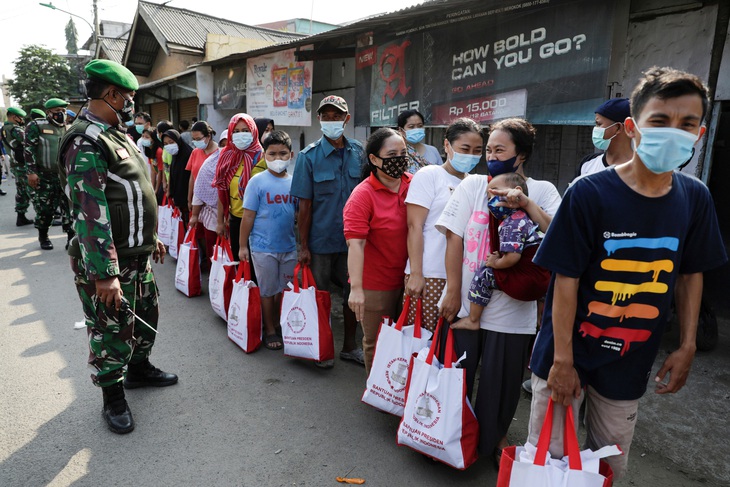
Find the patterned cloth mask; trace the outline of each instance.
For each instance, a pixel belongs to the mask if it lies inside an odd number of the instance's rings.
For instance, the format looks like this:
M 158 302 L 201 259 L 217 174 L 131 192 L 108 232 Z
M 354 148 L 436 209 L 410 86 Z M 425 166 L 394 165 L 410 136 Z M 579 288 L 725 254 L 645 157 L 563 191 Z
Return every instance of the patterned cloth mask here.
M 499 196 L 494 196 L 489 199 L 487 204 L 490 212 L 495 218 L 501 221 L 512 215 L 517 209 L 504 206 L 497 206 L 497 203 L 504 202 L 503 198 Z
M 403 175 L 405 171 L 408 166 L 408 156 L 396 156 L 394 157 L 384 158 L 380 158 L 383 162 L 381 170 L 390 177 L 395 179 L 399 179 Z

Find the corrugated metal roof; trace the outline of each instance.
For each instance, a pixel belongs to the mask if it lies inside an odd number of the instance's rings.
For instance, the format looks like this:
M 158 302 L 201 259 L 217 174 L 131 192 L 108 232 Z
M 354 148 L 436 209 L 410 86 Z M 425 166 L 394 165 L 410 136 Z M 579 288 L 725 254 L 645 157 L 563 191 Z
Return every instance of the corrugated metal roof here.
M 226 35 L 243 38 L 261 40 L 276 43 L 301 38 L 299 34 L 290 33 L 255 27 L 234 22 L 183 9 L 143 1 L 139 1 L 138 12 L 146 22 L 153 24 L 168 44 L 173 44 L 203 51 L 208 33 Z
M 109 59 L 116 62 L 121 63 L 127 42 L 126 38 L 121 39 L 115 38 L 101 37 L 100 35 L 99 41 L 104 52 Z

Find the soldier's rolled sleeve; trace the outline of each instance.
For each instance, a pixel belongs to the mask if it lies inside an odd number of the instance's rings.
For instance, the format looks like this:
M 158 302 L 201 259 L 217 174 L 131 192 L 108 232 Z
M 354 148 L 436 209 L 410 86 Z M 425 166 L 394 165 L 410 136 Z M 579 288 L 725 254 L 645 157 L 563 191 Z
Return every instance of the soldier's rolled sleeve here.
M 77 139 L 66 153 L 65 158 L 68 192 L 72 207 L 71 209 L 81 253 L 88 279 L 93 280 L 103 279 L 119 275 L 119 267 L 117 253 L 113 239 L 110 214 L 105 193 L 107 181 L 107 163 L 94 147 Z

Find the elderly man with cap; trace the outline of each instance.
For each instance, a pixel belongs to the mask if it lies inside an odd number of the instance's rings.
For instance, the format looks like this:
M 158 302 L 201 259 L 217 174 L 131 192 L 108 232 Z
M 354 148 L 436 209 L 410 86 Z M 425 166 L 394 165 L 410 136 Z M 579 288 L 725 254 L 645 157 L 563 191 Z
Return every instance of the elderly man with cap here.
M 24 141 L 24 119 L 26 112 L 19 108 L 15 107 L 10 107 L 7 111 L 7 120 L 2 127 L 2 141 L 7 153 L 11 157 L 10 169 L 15 178 L 16 185 L 15 210 L 17 214 L 16 222 L 16 226 L 21 226 L 33 223 L 34 222 L 25 217 L 25 213 L 28 209 L 31 201 L 31 193 L 27 181 L 27 177 L 25 172 L 23 143 Z
M 95 370 L 91 377 L 93 383 L 103 389 L 103 416 L 112 432 L 123 434 L 134 430 L 134 421 L 126 401 L 124 389 L 149 386 L 162 387 L 177 383 L 178 376 L 158 370 L 148 360 L 155 340 L 158 318 L 158 292 L 149 257 L 163 261 L 165 249 L 156 236 L 157 204 L 146 161 L 122 129 L 125 122 L 132 119 L 134 108 L 133 97 L 138 86 L 135 76 L 124 66 L 109 60 L 93 60 L 86 65 L 88 108 L 82 111 L 61 142 L 61 168 L 67 194 L 70 200 L 77 234 L 69 249 L 76 285 L 86 320 L 90 347 L 89 363 Z
M 35 226 L 38 230 L 40 246 L 45 250 L 53 250 L 53 245 L 48 237 L 48 231 L 53 222 L 56 209 L 60 207 L 62 226 L 68 237 L 67 243 L 73 236 L 67 200 L 63 196 L 58 173 L 58 151 L 60 141 L 66 131 L 66 108 L 69 102 L 56 98 L 50 98 L 44 105 L 46 112 L 46 118 L 34 120 L 26 127 L 24 149 L 26 170 L 28 183 L 33 190 L 33 202 L 36 213 Z
M 610 166 L 629 161 L 633 156 L 631 141 L 624 129 L 624 121 L 630 117 L 630 106 L 628 98 L 614 98 L 605 102 L 595 110 L 595 124 L 592 135 L 594 146 L 602 152 L 592 154 L 581 161 L 578 176 L 582 177 L 602 170 Z
M 300 237 L 299 261 L 303 264 L 310 265 L 318 288 L 327 290 L 331 282 L 343 288 L 344 340 L 339 359 L 364 364 L 363 350 L 356 345 L 356 331 L 357 323 L 354 314 L 347 304 L 349 291 L 347 272 L 347 246 L 343 232 L 343 208 L 352 191 L 360 181 L 360 171 L 364 150 L 358 141 L 344 137 L 344 129 L 350 118 L 346 101 L 338 96 L 328 95 L 319 103 L 318 116 L 323 136 L 300 152 L 295 166 L 291 188 L 291 195 L 299 198 L 298 228 Z M 335 364 L 330 360 L 316 363 L 319 367 L 330 368 Z

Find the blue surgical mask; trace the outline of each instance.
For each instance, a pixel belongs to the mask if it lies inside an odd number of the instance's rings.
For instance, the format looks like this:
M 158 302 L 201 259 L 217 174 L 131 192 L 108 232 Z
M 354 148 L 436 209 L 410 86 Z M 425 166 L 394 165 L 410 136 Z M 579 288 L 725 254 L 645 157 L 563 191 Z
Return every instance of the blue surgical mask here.
M 598 127 L 594 127 L 592 134 L 592 139 L 594 146 L 598 149 L 603 151 L 607 150 L 613 138 L 617 136 L 619 132 L 617 131 L 612 137 L 608 139 L 604 139 L 606 129 L 613 127 L 616 123 L 610 126 L 605 128 Z
M 144 124 L 135 124 L 135 128 L 137 132 L 137 133 L 142 134 L 144 130 Z
M 194 148 L 203 149 L 205 149 L 207 147 L 208 143 L 203 139 L 199 140 L 192 140 L 192 144 Z
M 694 146 L 699 136 L 680 129 L 661 127 L 646 127 L 640 130 L 637 125 L 636 129 L 641 135 L 641 139 L 636 151 L 643 164 L 653 173 L 660 174 L 675 170 L 692 159 Z
M 179 150 L 179 146 L 177 144 L 173 143 L 174 144 L 170 144 L 164 145 L 164 149 L 171 155 L 173 155 L 173 156 L 177 154 Z
M 321 130 L 324 136 L 332 140 L 337 140 L 341 137 L 344 132 L 344 121 L 320 121 L 321 126 Z
M 140 144 L 144 147 L 150 147 L 152 142 L 151 139 L 146 139 L 142 138 Z
M 517 159 L 517 155 L 507 160 L 501 161 L 496 159 L 487 161 L 488 169 L 489 174 L 493 177 L 506 173 L 515 172 L 516 168 L 514 165 Z
M 468 173 L 476 167 L 482 155 L 474 155 L 461 153 L 454 151 L 452 157 L 450 161 L 452 167 L 458 172 L 464 173 Z
M 232 142 L 235 147 L 240 150 L 244 150 L 252 144 L 253 140 L 253 134 L 250 132 L 238 132 L 232 134 L 231 139 Z
M 417 144 L 421 142 L 425 139 L 425 128 L 413 128 L 415 129 L 406 130 L 405 135 L 407 142 L 411 144 Z
M 493 216 L 497 219 L 501 221 L 513 214 L 516 210 L 515 208 L 511 208 L 504 206 L 497 206 L 497 203 L 504 201 L 501 196 L 494 196 L 489 199 L 487 203 L 488 209 Z
M 124 122 L 126 126 L 130 127 L 134 125 L 134 121 L 132 120 L 128 120 Z

